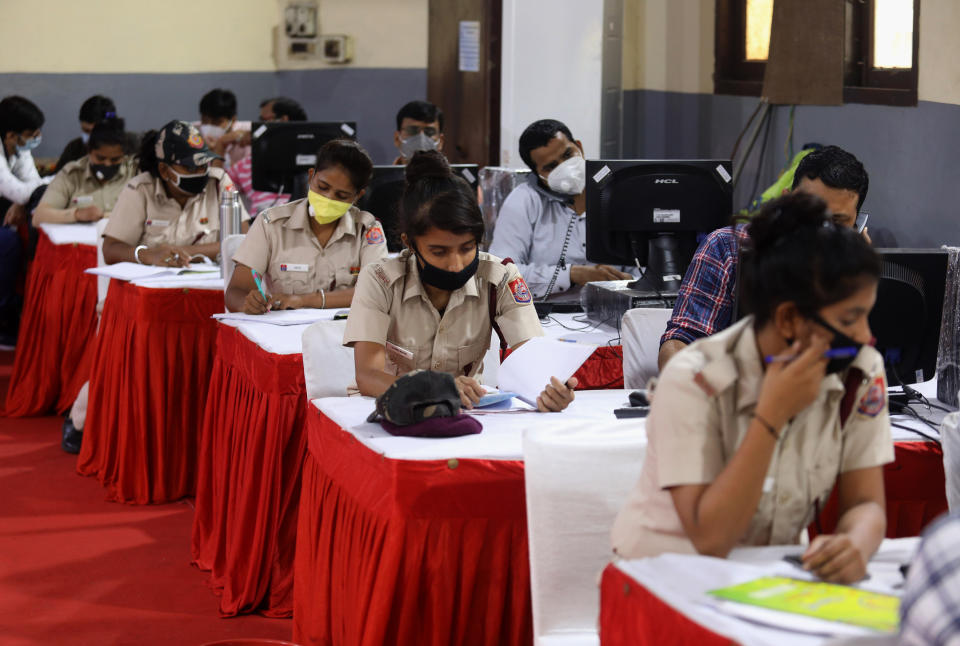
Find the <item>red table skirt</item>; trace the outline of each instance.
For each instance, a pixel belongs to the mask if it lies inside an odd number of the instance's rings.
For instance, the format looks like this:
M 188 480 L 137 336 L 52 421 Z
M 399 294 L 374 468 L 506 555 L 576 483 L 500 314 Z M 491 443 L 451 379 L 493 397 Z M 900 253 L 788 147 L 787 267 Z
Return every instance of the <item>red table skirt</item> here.
M 622 346 L 599 346 L 574 375 L 578 380 L 577 390 L 618 389 L 624 388 L 623 373 L 623 357 Z
M 600 622 L 600 646 L 660 646 L 668 644 L 672 646 L 726 646 L 734 643 L 729 639 L 719 635 L 696 623 L 654 595 L 611 563 L 603 572 L 601 587 Z
M 292 616 L 293 564 L 302 469 L 306 453 L 305 416 L 307 403 L 301 354 L 279 355 L 266 352 L 233 327 L 219 325 L 216 354 L 200 436 L 197 492 L 192 541 L 192 559 L 199 568 L 211 571 L 211 583 L 221 596 L 219 610 L 225 617 L 259 610 L 264 615 L 275 617 Z
M 210 316 L 223 310 L 223 293 L 217 290 L 183 289 L 150 289 L 112 280 L 93 354 L 88 413 L 77 469 L 82 475 L 95 475 L 108 490 L 108 500 L 140 504 L 171 502 L 195 493 L 198 431 L 206 400 L 214 354 L 216 323 Z
M 915 536 L 920 535 L 925 527 L 934 519 L 947 511 L 942 448 L 931 442 L 895 442 L 895 461 L 884 466 L 884 478 L 887 518 L 886 538 Z M 821 513 L 821 526 L 826 533 L 834 531 L 838 518 L 837 494 L 835 490 Z
M 312 407 L 307 413 L 309 452 L 304 469 L 296 552 L 294 594 L 294 642 L 305 645 L 379 646 L 383 644 L 519 646 L 532 644 L 532 621 L 523 473 L 520 461 L 464 460 L 393 461 L 370 450 Z
M 15 417 L 61 413 L 69 410 L 81 386 L 88 378 L 90 364 L 81 361 L 86 348 L 92 344 L 96 333 L 96 276 L 85 274 L 84 270 L 97 265 L 96 247 L 89 245 L 54 245 L 44 233 L 40 231 L 36 254 L 29 271 L 23 312 L 13 368 L 6 400 L 5 416 Z

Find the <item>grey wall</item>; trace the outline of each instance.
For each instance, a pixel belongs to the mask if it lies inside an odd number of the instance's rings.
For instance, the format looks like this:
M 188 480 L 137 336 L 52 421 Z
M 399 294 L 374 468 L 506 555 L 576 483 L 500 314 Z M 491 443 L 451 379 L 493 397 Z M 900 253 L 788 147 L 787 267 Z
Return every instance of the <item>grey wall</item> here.
M 0 74 L 1 95 L 20 94 L 36 102 L 46 115 L 42 144 L 36 154 L 43 157 L 57 157 L 66 142 L 79 134 L 78 114 L 81 103 L 92 94 L 104 94 L 114 99 L 130 130 L 141 131 L 158 127 L 174 118 L 199 119 L 198 106 L 201 95 L 215 87 L 229 88 L 237 95 L 240 119 L 257 119 L 261 99 L 285 94 L 302 102 L 311 120 L 350 120 L 358 122 L 358 138 L 378 164 L 391 163 L 397 154 L 392 142 L 396 112 L 405 102 L 426 96 L 426 69 L 339 68 L 307 71 L 175 74 Z
M 864 210 L 871 214 L 870 231 L 891 234 L 901 247 L 934 247 L 944 244 L 960 245 L 960 208 L 955 197 L 960 180 L 960 106 L 923 101 L 915 108 L 905 108 L 852 104 L 836 107 L 801 106 L 795 111 L 794 140 L 796 149 L 806 141 L 838 145 L 858 156 L 870 173 L 870 186 Z M 681 158 L 706 157 L 729 158 L 735 139 L 757 104 L 757 98 L 640 90 L 624 91 L 623 124 L 624 137 L 623 158 Z M 776 108 L 760 177 L 760 191 L 773 183 L 784 164 L 784 143 L 788 134 L 789 107 Z M 750 201 L 760 149 L 760 139 L 737 187 L 734 204 L 737 209 Z

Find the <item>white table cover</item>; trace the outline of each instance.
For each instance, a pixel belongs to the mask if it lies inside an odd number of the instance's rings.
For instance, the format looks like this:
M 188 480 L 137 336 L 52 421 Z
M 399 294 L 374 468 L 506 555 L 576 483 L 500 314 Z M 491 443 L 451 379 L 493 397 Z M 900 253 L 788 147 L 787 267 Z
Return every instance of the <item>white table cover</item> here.
M 42 223 L 37 226 L 45 233 L 52 243 L 56 245 L 73 244 L 78 244 L 96 246 L 97 240 L 96 223 Z
M 830 643 L 832 637 L 805 634 L 750 622 L 722 611 L 710 605 L 706 591 L 749 581 L 762 576 L 787 576 L 795 578 L 814 578 L 798 568 L 782 560 L 783 555 L 800 552 L 799 545 L 735 549 L 727 560 L 695 555 L 665 554 L 657 557 L 616 562 L 616 567 L 663 601 L 693 621 L 744 646 L 812 646 Z M 909 562 L 919 545 L 919 538 L 885 539 L 868 568 L 871 578 L 858 587 L 888 594 L 900 595 L 903 578 L 899 571 L 900 564 Z M 782 615 L 798 625 L 817 625 L 817 621 L 794 615 Z M 861 635 L 876 635 L 873 631 L 853 629 Z M 837 629 L 849 635 L 847 627 L 841 624 Z
M 574 401 L 563 413 L 509 412 L 481 415 L 477 417 L 483 426 L 481 434 L 441 439 L 392 436 L 383 429 L 379 423 L 366 423 L 366 418 L 375 408 L 375 398 L 357 396 L 314 399 L 312 404 L 339 426 L 350 433 L 371 450 L 392 459 L 423 460 L 458 458 L 521 460 L 523 455 L 522 438 L 524 430 L 534 424 L 556 424 L 580 420 L 584 425 L 603 424 L 638 425 L 639 419 L 616 420 L 613 409 L 627 405 L 627 391 L 621 390 L 578 391 Z
M 302 334 L 310 325 L 286 325 L 282 326 L 264 323 L 257 323 L 239 320 L 227 319 L 219 319 L 220 324 L 235 328 L 252 342 L 266 351 L 275 354 L 281 355 L 302 353 Z

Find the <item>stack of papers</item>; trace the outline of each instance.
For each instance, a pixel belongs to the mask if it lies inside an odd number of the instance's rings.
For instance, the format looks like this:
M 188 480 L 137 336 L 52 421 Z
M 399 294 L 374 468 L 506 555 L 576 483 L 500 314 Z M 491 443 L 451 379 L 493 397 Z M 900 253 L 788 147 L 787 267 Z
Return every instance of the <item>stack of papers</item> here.
M 199 279 L 209 279 L 220 278 L 220 269 L 218 265 L 210 264 L 193 264 L 188 267 L 176 268 L 170 268 L 127 262 L 122 262 L 109 265 L 100 266 L 87 269 L 86 273 L 127 281 L 136 281 L 140 284 L 145 284 L 151 280 L 168 279 L 175 276 L 187 276 L 194 280 Z
M 305 308 L 304 309 L 282 310 L 271 311 L 260 315 L 232 312 L 220 313 L 213 315 L 213 319 L 277 325 L 285 326 L 311 324 L 320 321 L 342 318 L 347 314 L 348 310 L 319 309 Z
M 590 344 L 566 342 L 545 337 L 534 337 L 512 352 L 500 366 L 498 372 L 499 390 L 516 393 L 517 398 L 535 407 L 537 398 L 549 383 L 552 377 L 556 377 L 561 383 L 565 383 L 593 353 L 597 346 Z

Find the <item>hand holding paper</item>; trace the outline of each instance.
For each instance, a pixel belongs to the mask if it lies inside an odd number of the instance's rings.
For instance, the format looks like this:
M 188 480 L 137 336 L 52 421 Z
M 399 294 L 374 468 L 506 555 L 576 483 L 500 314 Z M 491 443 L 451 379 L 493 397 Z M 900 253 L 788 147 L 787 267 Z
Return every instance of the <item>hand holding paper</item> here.
M 588 344 L 570 343 L 544 337 L 534 337 L 513 351 L 501 365 L 498 373 L 500 390 L 517 392 L 519 398 L 543 411 L 562 410 L 573 400 L 572 389 L 577 383 L 566 385 L 576 371 L 593 352 L 597 346 Z

